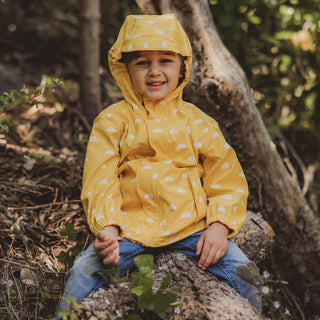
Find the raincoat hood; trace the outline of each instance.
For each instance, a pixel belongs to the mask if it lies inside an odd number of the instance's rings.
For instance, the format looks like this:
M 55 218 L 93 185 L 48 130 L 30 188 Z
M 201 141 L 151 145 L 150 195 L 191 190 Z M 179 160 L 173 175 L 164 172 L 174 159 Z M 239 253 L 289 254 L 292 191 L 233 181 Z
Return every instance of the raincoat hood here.
M 189 79 L 189 73 L 192 63 L 192 49 L 188 38 L 185 32 L 176 18 L 173 14 L 167 14 L 163 15 L 128 15 L 119 32 L 118 38 L 110 50 L 108 58 L 110 70 L 121 90 L 125 98 L 132 107 L 138 112 L 155 106 L 159 103 L 163 104 L 176 99 L 181 99 L 182 92 Z M 122 53 L 127 52 L 141 51 L 144 50 L 154 50 L 171 51 L 181 55 L 185 65 L 185 72 L 183 80 L 173 92 L 169 96 L 165 97 L 165 101 L 155 101 L 146 105 L 143 97 L 136 92 L 131 82 L 130 77 L 125 62 L 121 61 L 122 57 Z

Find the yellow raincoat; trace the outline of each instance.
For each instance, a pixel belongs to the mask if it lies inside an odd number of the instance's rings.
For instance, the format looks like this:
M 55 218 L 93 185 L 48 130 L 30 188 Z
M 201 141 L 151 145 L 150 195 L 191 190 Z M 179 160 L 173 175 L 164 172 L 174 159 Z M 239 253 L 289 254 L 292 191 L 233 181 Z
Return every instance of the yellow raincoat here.
M 195 106 L 182 100 L 182 91 L 188 81 L 188 75 L 192 61 L 192 50 L 188 39 L 180 24 L 172 14 L 158 16 L 128 16 L 120 30 L 118 39 L 109 52 L 109 67 L 123 94 L 125 99 L 107 108 L 99 114 L 94 123 L 88 144 L 83 177 L 82 201 L 89 225 L 94 234 L 109 224 L 119 226 L 121 230 L 121 236 L 146 246 L 155 247 L 164 246 L 185 238 L 191 234 L 206 228 L 215 221 L 223 222 L 230 230 L 230 235 L 236 234 L 245 220 L 248 191 L 246 179 L 234 151 L 225 140 L 215 120 L 205 114 Z M 144 100 L 143 96 L 136 93 L 131 83 L 125 63 L 121 62 L 122 53 L 139 50 L 163 50 L 176 52 L 184 57 L 186 68 L 184 80 L 171 94 L 160 101 Z

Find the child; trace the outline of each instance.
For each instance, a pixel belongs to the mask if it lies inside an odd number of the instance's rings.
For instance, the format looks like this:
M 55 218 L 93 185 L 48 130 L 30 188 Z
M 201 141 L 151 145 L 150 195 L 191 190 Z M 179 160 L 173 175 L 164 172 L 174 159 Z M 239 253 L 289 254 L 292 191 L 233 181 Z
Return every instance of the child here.
M 159 248 L 184 253 L 198 259 L 198 266 L 216 275 L 234 288 L 260 311 L 259 301 L 255 288 L 237 276 L 237 266 L 246 265 L 249 261 L 239 248 L 228 239 L 238 232 L 245 219 L 248 190 L 245 177 L 234 151 L 225 140 L 216 122 L 193 105 L 182 100 L 182 91 L 187 83 L 192 61 L 192 50 L 188 39 L 180 24 L 172 14 L 161 15 L 128 16 L 120 30 L 118 39 L 109 52 L 109 64 L 111 71 L 123 94 L 125 99 L 107 108 L 99 114 L 94 123 L 88 144 L 83 177 L 82 201 L 89 225 L 96 238 L 89 248 L 78 256 L 66 279 L 65 297 L 85 298 L 91 291 L 108 284 L 108 279 L 93 273 L 108 266 L 119 265 L 122 276 L 134 267 L 134 257 L 141 254 L 158 252 Z M 62 300 L 59 310 L 67 306 Z

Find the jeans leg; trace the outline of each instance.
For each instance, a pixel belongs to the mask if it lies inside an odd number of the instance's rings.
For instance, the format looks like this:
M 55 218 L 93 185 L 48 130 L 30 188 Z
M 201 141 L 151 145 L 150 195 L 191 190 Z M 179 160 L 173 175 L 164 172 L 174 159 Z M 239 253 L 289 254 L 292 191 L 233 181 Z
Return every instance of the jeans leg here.
M 100 259 L 98 258 L 93 249 L 93 242 L 86 250 L 82 252 L 77 256 L 71 269 L 67 273 L 65 280 L 65 285 L 63 297 L 66 298 L 75 298 L 78 302 L 83 298 L 87 297 L 91 291 L 99 288 L 108 283 L 108 279 L 93 273 L 100 270 L 104 269 L 105 267 Z M 67 307 L 67 302 L 61 299 L 58 309 L 59 312 Z
M 93 242 L 87 249 L 79 254 L 75 260 L 73 266 L 66 275 L 65 286 L 63 297 L 74 298 L 79 301 L 82 299 L 87 297 L 91 291 L 96 290 L 108 284 L 110 280 L 102 274 L 96 273 L 96 272 L 107 268 L 98 257 L 93 250 Z M 133 269 L 135 265 L 134 262 L 134 257 L 142 253 L 146 248 L 142 246 L 132 242 L 127 239 L 123 239 L 119 241 L 120 255 L 119 267 L 120 269 L 120 277 L 126 275 L 127 271 Z M 67 302 L 61 299 L 58 309 L 59 312 L 67 307 Z
M 229 239 L 228 241 L 228 249 L 225 255 L 214 265 L 207 268 L 207 271 L 217 276 L 224 282 L 231 286 L 243 297 L 249 300 L 250 303 L 261 313 L 260 298 L 258 289 L 238 276 L 237 269 L 238 266 L 246 266 L 250 261 L 237 245 Z M 196 245 L 203 231 L 201 231 L 190 236 L 174 244 L 169 247 L 171 251 L 180 252 L 199 259 L 199 256 L 196 256 Z

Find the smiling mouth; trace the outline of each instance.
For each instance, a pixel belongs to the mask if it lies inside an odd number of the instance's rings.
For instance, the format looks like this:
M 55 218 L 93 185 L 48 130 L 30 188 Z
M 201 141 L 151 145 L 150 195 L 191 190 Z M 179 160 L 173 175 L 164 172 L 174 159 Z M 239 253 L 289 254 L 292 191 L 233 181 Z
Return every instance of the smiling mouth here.
M 167 81 L 156 81 L 152 82 L 147 82 L 147 84 L 148 86 L 157 87 L 164 85 L 166 82 Z

